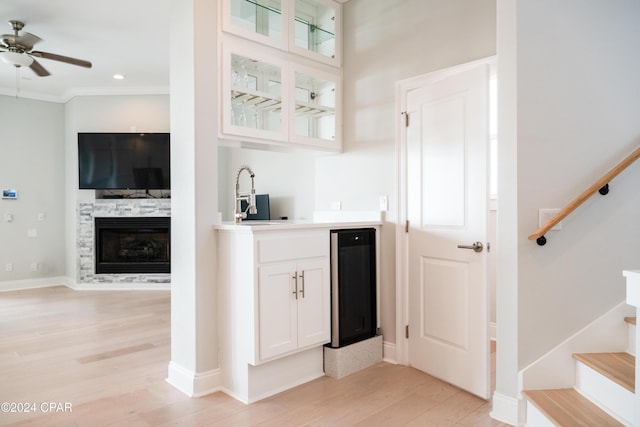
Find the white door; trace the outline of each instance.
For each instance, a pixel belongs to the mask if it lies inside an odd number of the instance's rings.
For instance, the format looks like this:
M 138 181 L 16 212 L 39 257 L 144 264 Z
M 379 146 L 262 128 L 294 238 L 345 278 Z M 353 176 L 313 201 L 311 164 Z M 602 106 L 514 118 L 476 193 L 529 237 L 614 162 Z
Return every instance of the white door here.
M 488 296 L 486 272 L 486 241 L 488 192 L 487 187 L 488 106 L 489 64 L 481 63 L 442 75 L 407 93 L 408 126 L 406 130 L 406 211 L 409 222 L 408 249 L 408 301 L 409 319 L 408 360 L 410 365 L 483 398 L 489 398 Z

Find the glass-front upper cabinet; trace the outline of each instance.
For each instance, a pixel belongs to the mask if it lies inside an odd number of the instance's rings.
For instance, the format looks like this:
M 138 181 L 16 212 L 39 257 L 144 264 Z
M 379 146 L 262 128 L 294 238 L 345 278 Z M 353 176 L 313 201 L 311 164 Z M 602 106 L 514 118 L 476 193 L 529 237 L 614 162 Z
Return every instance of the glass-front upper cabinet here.
M 287 44 L 287 24 L 283 12 L 283 2 L 289 0 L 224 0 L 223 5 L 223 22 L 225 31 L 235 33 L 244 37 L 250 39 L 269 45 L 285 49 Z
M 222 12 L 224 31 L 238 35 L 244 38 L 297 54 L 338 67 L 341 65 L 340 33 L 341 25 L 341 6 L 333 0 L 224 0 Z
M 274 58 L 265 59 L 254 53 L 241 52 L 227 48 L 224 57 L 223 66 L 226 71 L 223 75 L 223 102 L 222 127 L 224 133 L 232 135 L 244 135 L 257 138 L 277 140 L 286 140 L 287 127 L 286 108 L 283 104 L 284 95 L 283 90 L 283 65 Z
M 293 28 L 289 32 L 290 37 L 289 46 L 290 50 L 326 63 L 339 66 L 341 62 L 340 54 L 339 31 L 341 27 L 341 18 L 339 6 L 331 0 L 290 0 L 294 3 L 292 13 L 293 19 Z
M 337 112 L 337 106 L 341 104 L 337 101 L 337 97 L 340 92 L 338 76 L 316 70 L 303 69 L 298 66 L 294 71 L 295 76 L 294 103 L 292 110 L 292 141 L 330 148 L 339 149 L 340 139 L 338 133 L 340 129 L 339 116 Z
M 308 65 L 312 62 L 305 60 L 293 61 L 290 54 L 282 52 L 270 52 L 253 42 L 238 40 L 228 40 L 223 45 L 221 100 L 221 130 L 223 139 L 252 143 L 269 144 L 276 141 L 278 145 L 295 146 L 305 146 L 328 151 L 341 151 L 341 102 L 340 71 L 325 64 Z

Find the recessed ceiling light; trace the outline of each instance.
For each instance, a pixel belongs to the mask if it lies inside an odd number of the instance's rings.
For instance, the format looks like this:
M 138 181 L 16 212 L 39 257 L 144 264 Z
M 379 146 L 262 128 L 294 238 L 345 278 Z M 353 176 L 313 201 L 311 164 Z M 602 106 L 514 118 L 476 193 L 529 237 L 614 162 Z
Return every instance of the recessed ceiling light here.
M 125 76 L 121 74 L 114 74 L 113 77 L 113 79 L 117 80 L 121 80 L 125 79 Z

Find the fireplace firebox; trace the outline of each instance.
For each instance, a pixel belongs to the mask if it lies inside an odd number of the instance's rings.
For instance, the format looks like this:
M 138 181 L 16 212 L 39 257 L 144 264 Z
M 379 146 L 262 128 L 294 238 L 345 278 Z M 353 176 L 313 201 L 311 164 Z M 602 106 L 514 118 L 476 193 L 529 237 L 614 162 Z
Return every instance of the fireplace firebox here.
M 97 274 L 134 273 L 170 273 L 170 217 L 95 217 L 95 268 Z

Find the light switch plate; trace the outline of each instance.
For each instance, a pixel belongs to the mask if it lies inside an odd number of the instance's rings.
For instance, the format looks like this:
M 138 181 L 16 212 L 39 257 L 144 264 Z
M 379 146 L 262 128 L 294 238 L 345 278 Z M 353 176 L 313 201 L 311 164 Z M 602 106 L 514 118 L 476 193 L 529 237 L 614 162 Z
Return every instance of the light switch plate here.
M 388 211 L 388 196 L 384 195 L 383 195 L 379 197 L 379 209 L 381 212 L 385 212 Z
M 557 208 L 547 208 L 543 209 L 539 209 L 539 227 L 543 226 L 547 222 L 560 212 L 561 209 Z M 560 230 L 562 227 L 562 222 L 560 222 L 549 230 Z

